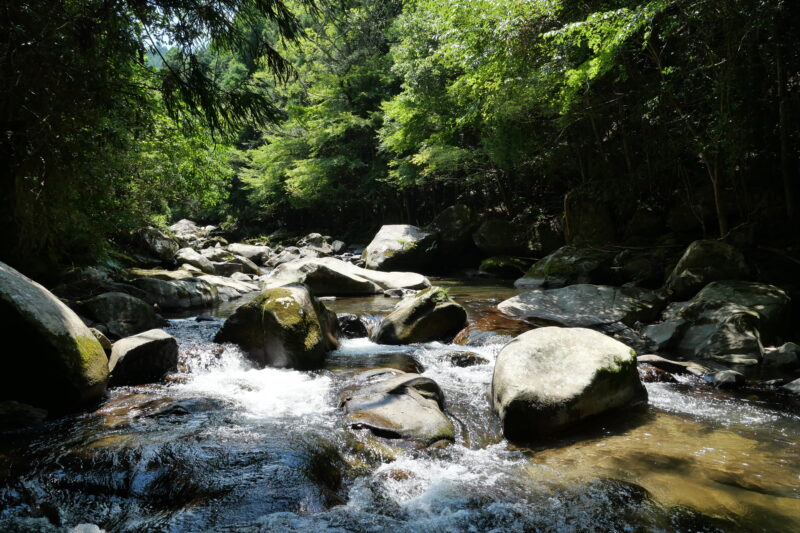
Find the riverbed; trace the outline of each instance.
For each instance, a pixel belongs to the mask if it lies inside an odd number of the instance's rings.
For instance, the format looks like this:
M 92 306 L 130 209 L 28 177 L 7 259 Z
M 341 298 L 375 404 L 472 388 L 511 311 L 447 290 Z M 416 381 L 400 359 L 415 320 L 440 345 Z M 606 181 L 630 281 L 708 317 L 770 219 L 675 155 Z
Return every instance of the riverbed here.
M 180 343 L 180 369 L 163 384 L 111 389 L 106 400 L 91 412 L 65 417 L 31 429 L 0 435 L 0 531 L 63 531 L 85 523 L 109 531 L 188 531 L 473 532 L 496 531 L 800 531 L 800 406 L 796 400 L 760 391 L 723 392 L 687 377 L 675 383 L 648 383 L 649 408 L 593 423 L 562 439 L 523 449 L 505 442 L 487 396 L 496 355 L 515 331 L 504 322 L 475 346 L 435 343 L 410 346 L 380 346 L 365 338 L 344 340 L 320 372 L 252 368 L 235 345 L 217 345 L 210 340 L 238 303 L 224 307 L 171 318 L 168 330 Z M 445 394 L 445 411 L 456 424 L 456 443 L 427 449 L 349 428 L 338 408 L 339 391 L 361 370 L 384 366 L 419 371 L 439 384 Z M 495 304 L 518 292 L 502 284 L 439 280 L 468 311 L 471 321 L 493 321 Z M 330 299 L 324 303 L 339 313 L 358 313 L 375 324 L 398 300 L 375 297 Z M 454 351 L 472 357 L 477 364 L 464 367 L 452 364 Z

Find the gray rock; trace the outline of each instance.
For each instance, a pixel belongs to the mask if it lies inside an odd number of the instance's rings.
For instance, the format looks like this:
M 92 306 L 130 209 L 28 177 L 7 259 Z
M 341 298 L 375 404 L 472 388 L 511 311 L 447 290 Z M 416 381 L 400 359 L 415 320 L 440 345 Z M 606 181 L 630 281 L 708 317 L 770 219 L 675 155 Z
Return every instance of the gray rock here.
M 101 397 L 105 390 L 107 375 L 107 359 L 102 347 L 88 328 L 77 315 L 48 290 L 4 263 L 0 263 L 0 335 L 8 343 L 2 354 L 3 369 L 0 373 L 0 389 L 4 398 L 59 411 L 77 408 Z M 10 349 L 17 342 L 23 349 Z
M 106 353 L 110 352 L 112 348 L 112 343 L 106 335 L 102 332 L 95 328 L 90 328 L 91 332 L 98 341 Z
M 175 238 L 163 231 L 153 227 L 148 227 L 139 231 L 138 235 L 144 252 L 163 261 L 171 261 L 175 256 L 180 246 Z
M 191 245 L 196 244 L 208 237 L 208 231 L 197 226 L 193 221 L 186 219 L 182 219 L 174 224 L 168 229 L 176 236 L 178 240 L 187 245 Z
M 187 247 L 179 250 L 176 255 L 176 260 L 180 263 L 185 263 L 193 266 L 208 274 L 214 274 L 214 267 L 209 259 L 193 249 Z
M 356 379 L 357 383 L 344 392 L 340 399 L 340 405 L 353 428 L 366 428 L 381 437 L 408 439 L 430 445 L 438 441 L 453 441 L 455 437 L 454 425 L 442 411 L 444 404 L 444 395 L 436 382 L 420 375 L 388 369 L 379 369 L 360 374 Z
M 235 281 L 243 282 L 247 283 L 256 281 L 258 277 L 252 274 L 249 274 L 238 272 L 231 275 L 230 278 Z
M 373 336 L 373 341 L 384 344 L 405 344 L 443 340 L 448 340 L 458 333 L 466 324 L 467 315 L 464 308 L 451 299 L 443 288 L 434 286 L 424 290 L 412 297 L 405 298 L 399 302 L 391 313 L 382 320 Z
M 653 354 L 645 354 L 637 357 L 637 362 L 647 364 L 668 372 L 674 374 L 691 374 L 698 377 L 703 377 L 719 371 L 727 370 L 727 368 L 713 362 L 701 363 L 694 361 L 678 361 L 672 360 Z
M 399 269 L 419 270 L 427 267 L 434 258 L 437 247 L 437 238 L 435 234 L 424 231 L 417 227 L 409 225 L 386 225 L 381 228 L 372 241 L 363 252 L 366 268 L 376 270 L 388 271 Z
M 604 283 L 611 278 L 610 267 L 613 261 L 614 252 L 585 247 L 564 246 L 535 263 L 524 276 L 515 282 L 516 288 L 541 288 L 556 287 L 576 283 Z
M 211 247 L 202 249 L 199 253 L 210 260 L 212 263 L 219 262 L 224 262 L 229 261 L 233 258 L 233 254 L 226 249 L 220 246 Z
M 188 279 L 194 277 L 198 273 L 202 272 L 194 267 L 189 267 L 194 270 L 192 271 L 183 268 L 173 271 L 162 269 L 152 269 L 132 268 L 128 270 L 128 273 L 131 278 L 136 278 L 145 277 L 163 280 L 175 280 Z
M 240 263 L 231 261 L 223 262 L 216 262 L 212 261 L 213 270 L 213 274 L 217 276 L 229 277 L 235 273 L 243 272 L 243 267 Z
M 315 251 L 321 256 L 326 256 L 335 252 L 329 242 L 330 238 L 317 233 L 312 233 L 300 239 L 297 243 L 298 247 L 305 248 Z
M 764 366 L 783 367 L 797 367 L 800 363 L 800 346 L 792 342 L 788 342 L 778 347 L 773 347 L 765 349 L 763 359 Z
M 272 254 L 271 249 L 267 246 L 255 245 L 239 243 L 232 243 L 227 246 L 228 251 L 234 254 L 242 256 L 259 265 L 263 265 L 266 264 Z
M 270 366 L 282 368 L 314 369 L 321 367 L 328 352 L 339 345 L 335 337 L 338 326 L 336 315 L 310 294 L 308 288 L 300 284 L 292 284 L 277 288 L 268 289 L 237 309 L 225 322 L 215 338 L 215 342 L 229 342 L 237 344 L 243 349 L 249 359 L 259 366 Z
M 340 254 L 344 252 L 346 248 L 346 243 L 340 240 L 334 240 L 331 244 L 331 248 L 333 253 L 336 254 Z
M 676 353 L 684 357 L 713 359 L 735 364 L 757 364 L 762 358 L 761 330 L 773 331 L 778 328 L 788 307 L 789 299 L 785 292 L 774 286 L 751 282 L 721 281 L 711 283 L 687 302 L 670 304 L 661 316 L 661 323 L 644 328 L 643 335 L 651 340 L 659 350 Z
M 530 331 L 519 336 L 501 350 L 496 361 L 491 390 L 492 405 L 502 420 L 504 434 L 509 440 L 530 441 L 548 437 L 593 416 L 612 410 L 645 403 L 648 396 L 637 373 L 635 352 L 624 344 L 595 331 L 582 328 L 546 327 Z
M 136 385 L 160 381 L 166 374 L 177 369 L 178 355 L 178 347 L 176 339 L 160 329 L 153 329 L 133 336 L 124 338 L 114 343 L 108 363 L 109 369 L 109 385 L 113 386 Z
M 557 324 L 573 327 L 592 327 L 619 322 L 631 326 L 636 322 L 652 319 L 659 310 L 660 302 L 655 293 L 642 289 L 613 287 L 601 285 L 578 284 L 556 289 L 525 292 L 500 303 L 497 308 L 503 313 L 512 317 L 547 324 Z
M 182 309 L 198 307 L 207 307 L 215 305 L 220 301 L 217 289 L 204 280 L 194 278 L 185 280 L 164 281 L 151 278 L 139 278 L 132 281 L 135 286 L 143 291 L 148 302 L 158 305 L 162 309 Z
M 479 273 L 506 279 L 515 279 L 523 276 L 530 266 L 531 261 L 516 257 L 502 256 L 496 256 L 485 259 L 481 262 L 479 268 Z
M 234 254 L 232 261 L 236 262 L 242 266 L 242 272 L 255 275 L 257 276 L 262 275 L 264 271 L 257 265 L 252 261 L 246 257 Z
M 80 313 L 94 322 L 103 324 L 111 338 L 116 339 L 128 336 L 163 325 L 164 321 L 155 311 L 152 305 L 140 299 L 124 293 L 112 292 L 102 294 L 85 301 L 79 302 L 76 306 Z
M 790 382 L 782 386 L 781 385 L 781 389 L 794 394 L 800 395 L 800 379 L 795 380 Z
M 702 288 L 713 281 L 747 279 L 750 275 L 750 270 L 742 254 L 735 248 L 723 242 L 710 240 L 698 240 L 690 244 L 667 279 L 665 287 L 674 294 L 674 298 L 680 300 L 690 298 Z
M 316 259 L 303 259 L 281 264 L 269 274 L 265 286 L 269 287 L 289 283 L 303 283 L 309 286 L 316 296 L 338 296 L 379 294 L 386 289 L 417 289 L 429 287 L 430 283 L 427 278 L 419 274 L 407 272 L 382 272 L 367 270 L 334 258 L 320 258 Z
M 745 382 L 744 374 L 731 370 L 722 370 L 706 376 L 706 380 L 710 383 L 714 385 L 715 388 L 724 389 L 732 389 L 741 387 Z
M 197 278 L 206 282 L 216 289 L 219 301 L 229 301 L 238 298 L 243 295 L 258 291 L 259 289 L 258 285 L 250 282 L 244 282 L 233 280 L 235 279 L 220 276 L 202 275 Z

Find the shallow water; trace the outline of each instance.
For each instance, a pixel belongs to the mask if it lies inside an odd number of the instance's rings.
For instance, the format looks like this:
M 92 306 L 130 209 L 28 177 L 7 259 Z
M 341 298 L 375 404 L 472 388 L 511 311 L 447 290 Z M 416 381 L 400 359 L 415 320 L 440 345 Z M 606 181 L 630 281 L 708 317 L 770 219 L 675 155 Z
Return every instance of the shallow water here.
M 488 337 L 477 348 L 438 343 L 404 347 L 376 345 L 367 339 L 346 340 L 328 359 L 327 368 L 316 372 L 252 368 L 236 347 L 210 342 L 223 320 L 197 322 L 192 318 L 177 318 L 168 329 L 181 343 L 181 371 L 165 384 L 114 389 L 96 411 L 50 422 L 42 427 L 0 436 L 0 531 L 62 531 L 83 523 L 114 531 L 784 531 L 800 529 L 800 419 L 797 402 L 759 393 L 724 393 L 695 382 L 647 384 L 650 409 L 589 425 L 580 433 L 529 450 L 507 444 L 486 399 L 494 361 L 507 336 Z M 446 412 L 457 426 L 457 443 L 443 448 L 422 449 L 348 428 L 336 408 L 338 392 L 352 375 L 368 367 L 417 368 L 439 383 L 445 394 Z M 493 318 L 492 306 L 515 292 L 508 287 L 448 282 L 451 294 L 467 306 L 471 321 Z M 325 302 L 338 312 L 386 314 L 398 301 L 385 298 L 354 298 Z M 474 367 L 452 366 L 449 355 L 467 351 L 481 358 Z

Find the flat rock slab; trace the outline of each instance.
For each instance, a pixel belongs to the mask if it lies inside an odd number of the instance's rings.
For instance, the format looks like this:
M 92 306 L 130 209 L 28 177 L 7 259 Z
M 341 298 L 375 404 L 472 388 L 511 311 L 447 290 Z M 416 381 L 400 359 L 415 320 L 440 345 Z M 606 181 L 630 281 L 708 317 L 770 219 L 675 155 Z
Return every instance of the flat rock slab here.
M 631 327 L 635 322 L 649 319 L 659 310 L 660 302 L 654 293 L 645 289 L 621 288 L 602 285 L 578 284 L 556 289 L 528 291 L 502 302 L 498 305 L 498 310 L 511 317 L 543 323 L 556 324 L 573 327 L 592 327 L 619 322 Z

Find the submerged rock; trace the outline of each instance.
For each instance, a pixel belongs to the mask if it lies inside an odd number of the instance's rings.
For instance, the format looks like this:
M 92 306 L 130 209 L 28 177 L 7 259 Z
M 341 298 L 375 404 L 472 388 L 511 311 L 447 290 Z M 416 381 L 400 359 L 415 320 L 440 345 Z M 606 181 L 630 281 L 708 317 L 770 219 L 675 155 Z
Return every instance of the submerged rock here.
M 436 382 L 419 374 L 407 373 L 390 369 L 379 369 L 360 374 L 356 379 L 356 384 L 343 393 L 340 399 L 340 406 L 354 428 L 366 428 L 381 437 L 409 439 L 430 445 L 438 441 L 453 441 L 455 437 L 454 425 L 443 412 L 444 398 L 442 391 Z
M 4 263 L 0 263 L 0 334 L 7 344 L 3 351 L 3 369 L 0 373 L 0 398 L 19 401 L 39 407 L 61 411 L 77 408 L 100 397 L 104 393 L 108 373 L 106 356 L 101 345 L 80 318 L 48 290 Z M 24 348 L 17 350 L 11 348 L 16 342 Z
M 436 234 L 424 231 L 415 226 L 401 224 L 397 225 L 383 225 L 363 253 L 366 268 L 375 270 L 388 271 L 397 269 L 424 270 L 433 259 L 437 248 L 437 238 Z
M 159 316 L 151 305 L 140 299 L 124 293 L 112 292 L 99 295 L 77 304 L 80 313 L 94 322 L 104 325 L 108 335 L 115 339 L 126 337 L 150 329 L 164 325 L 164 319 Z
M 358 315 L 352 314 L 344 314 L 338 316 L 338 320 L 340 336 L 347 339 L 368 337 L 369 335 L 367 327 Z
M 646 403 L 647 395 L 638 375 L 634 350 L 617 341 L 591 329 L 547 327 L 524 333 L 503 348 L 497 358 L 491 388 L 492 403 L 502 422 L 504 435 L 510 440 L 529 441 L 548 437 L 585 419 L 611 410 Z
M 649 321 L 658 312 L 661 302 L 654 292 L 643 289 L 614 287 L 601 285 L 578 284 L 556 289 L 525 292 L 500 303 L 497 308 L 507 316 L 548 324 L 556 324 L 573 327 L 592 327 L 619 322 L 631 327 L 636 321 Z
M 321 367 L 328 352 L 338 346 L 335 336 L 338 325 L 336 315 L 310 294 L 308 288 L 300 284 L 291 284 L 279 288 L 267 289 L 247 303 L 241 306 L 225 322 L 215 338 L 216 343 L 232 342 L 241 346 L 248 358 L 259 366 L 270 366 L 282 368 L 313 369 Z
M 604 283 L 611 278 L 610 269 L 615 253 L 594 248 L 569 246 L 564 246 L 538 261 L 523 276 L 514 283 L 517 288 L 539 288 L 556 287 L 576 283 Z
M 382 320 L 373 336 L 373 341 L 384 344 L 406 344 L 439 340 L 448 340 L 461 330 L 466 323 L 467 316 L 464 308 L 451 299 L 444 288 L 434 286 L 400 301 L 391 313 Z
M 667 279 L 665 288 L 673 292 L 674 298 L 679 300 L 690 298 L 706 285 L 714 281 L 746 279 L 750 276 L 750 270 L 742 253 L 732 246 L 721 241 L 705 240 L 698 240 L 690 244 Z
M 154 329 L 122 339 L 113 344 L 108 364 L 109 368 L 109 386 L 136 385 L 160 381 L 168 372 L 177 370 L 178 354 L 178 347 L 176 339 L 160 329 Z

